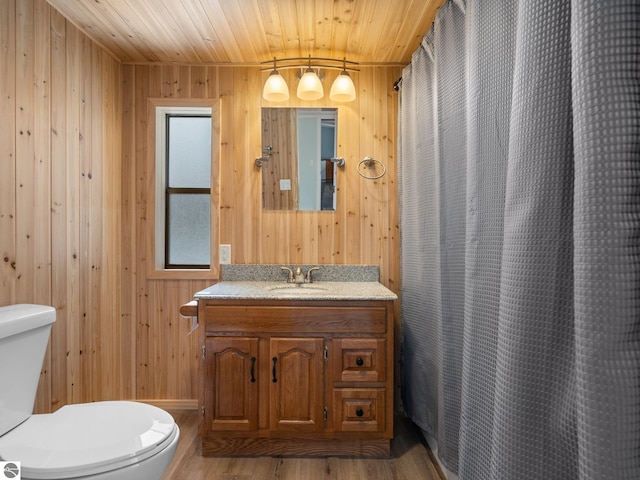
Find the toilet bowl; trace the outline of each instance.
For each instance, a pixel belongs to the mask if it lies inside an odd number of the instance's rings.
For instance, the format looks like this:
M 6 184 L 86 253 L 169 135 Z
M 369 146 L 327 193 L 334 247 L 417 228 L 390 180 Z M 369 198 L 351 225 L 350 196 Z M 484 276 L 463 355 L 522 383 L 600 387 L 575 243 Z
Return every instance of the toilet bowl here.
M 147 404 L 133 402 L 115 401 L 68 405 L 51 414 L 32 415 L 24 422 L 0 438 L 0 458 L 10 461 L 20 461 L 22 479 L 72 479 L 113 480 L 117 479 L 158 480 L 171 462 L 179 440 L 179 429 L 171 416 L 163 410 Z
M 20 462 L 21 478 L 25 480 L 47 479 L 110 480 L 159 480 L 170 463 L 176 450 L 180 432 L 173 418 L 168 412 L 148 404 L 126 401 L 110 401 L 67 405 L 50 414 L 32 414 L 39 374 L 51 327 L 55 319 L 55 308 L 36 305 L 14 305 L 0 308 L 0 384 L 11 388 L 0 388 L 0 461 Z

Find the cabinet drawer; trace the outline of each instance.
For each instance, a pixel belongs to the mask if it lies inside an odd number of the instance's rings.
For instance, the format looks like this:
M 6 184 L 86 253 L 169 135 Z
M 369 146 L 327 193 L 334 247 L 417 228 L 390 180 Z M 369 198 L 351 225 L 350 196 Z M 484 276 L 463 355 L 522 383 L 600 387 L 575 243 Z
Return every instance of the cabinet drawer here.
M 372 334 L 386 334 L 387 311 L 385 307 L 367 307 L 357 306 L 345 307 L 323 306 L 308 307 L 294 306 L 278 306 L 216 305 L 206 304 L 204 310 L 207 333 L 237 332 L 290 333 L 299 332 L 356 334 L 365 332 Z
M 385 432 L 385 390 L 373 388 L 371 389 L 334 389 L 334 399 L 333 403 L 334 413 L 334 429 L 339 432 Z
M 379 338 L 344 338 L 344 339 L 333 339 L 334 352 L 333 357 L 333 378 L 336 381 L 349 382 L 381 382 L 385 381 L 385 360 L 386 344 L 385 339 Z

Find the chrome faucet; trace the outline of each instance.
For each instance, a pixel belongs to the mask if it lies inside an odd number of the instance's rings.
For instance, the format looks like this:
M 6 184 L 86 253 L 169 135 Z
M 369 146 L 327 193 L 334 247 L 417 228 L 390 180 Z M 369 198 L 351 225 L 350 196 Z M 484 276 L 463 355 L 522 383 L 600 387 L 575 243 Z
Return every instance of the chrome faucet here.
M 287 279 L 287 283 L 295 283 L 297 284 L 312 283 L 312 272 L 320 269 L 318 266 L 310 268 L 304 276 L 301 266 L 298 266 L 295 270 L 295 272 L 290 268 L 282 266 L 281 270 L 288 272 Z

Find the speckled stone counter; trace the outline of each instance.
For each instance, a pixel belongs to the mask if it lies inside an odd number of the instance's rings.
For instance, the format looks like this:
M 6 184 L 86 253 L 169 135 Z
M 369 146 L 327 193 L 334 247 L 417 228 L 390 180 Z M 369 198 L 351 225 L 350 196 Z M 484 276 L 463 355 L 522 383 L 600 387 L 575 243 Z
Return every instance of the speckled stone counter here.
M 221 281 L 195 294 L 194 299 L 216 299 L 321 300 L 397 300 L 397 295 L 378 282 L 379 270 L 377 266 L 321 265 L 319 270 L 312 272 L 313 282 L 300 285 L 286 283 L 287 273 L 281 270 L 282 265 L 222 265 Z M 316 265 L 300 265 L 303 274 Z M 294 270 L 298 265 L 283 265 Z
M 269 281 L 265 282 L 245 281 L 222 281 L 199 292 L 194 295 L 195 300 L 206 299 L 251 299 L 256 300 L 263 299 L 276 300 L 281 299 L 294 300 L 395 300 L 398 296 L 378 282 L 316 282 L 299 286 L 287 284 L 283 281 L 279 282 Z

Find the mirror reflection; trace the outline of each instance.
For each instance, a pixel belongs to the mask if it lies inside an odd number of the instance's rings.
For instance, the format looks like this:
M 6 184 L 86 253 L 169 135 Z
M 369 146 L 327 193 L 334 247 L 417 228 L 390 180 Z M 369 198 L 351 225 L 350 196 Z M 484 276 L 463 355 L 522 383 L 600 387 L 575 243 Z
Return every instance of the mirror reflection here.
M 330 159 L 336 157 L 337 127 L 337 108 L 262 108 L 262 150 L 264 156 L 269 156 L 269 160 L 262 163 L 262 188 L 263 208 L 267 210 L 336 210 L 336 205 L 337 165 Z

